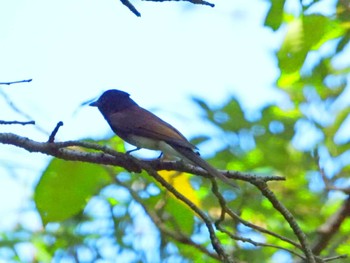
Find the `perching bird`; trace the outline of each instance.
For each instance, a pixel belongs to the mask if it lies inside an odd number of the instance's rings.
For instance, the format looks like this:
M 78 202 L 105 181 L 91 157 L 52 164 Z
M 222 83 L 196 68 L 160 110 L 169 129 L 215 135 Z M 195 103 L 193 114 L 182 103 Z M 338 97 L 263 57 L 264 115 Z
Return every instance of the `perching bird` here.
M 217 177 L 226 183 L 234 187 L 238 187 L 235 184 L 200 157 L 196 151 L 196 147 L 192 144 L 175 128 L 152 113 L 139 106 L 131 99 L 129 94 L 123 91 L 117 90 L 108 90 L 102 94 L 98 100 L 90 104 L 90 106 L 96 106 L 102 114 L 114 132 L 125 141 L 137 147 L 137 149 L 144 148 L 154 150 L 159 150 L 166 156 L 174 156 L 188 161 L 202 168 L 213 176 Z

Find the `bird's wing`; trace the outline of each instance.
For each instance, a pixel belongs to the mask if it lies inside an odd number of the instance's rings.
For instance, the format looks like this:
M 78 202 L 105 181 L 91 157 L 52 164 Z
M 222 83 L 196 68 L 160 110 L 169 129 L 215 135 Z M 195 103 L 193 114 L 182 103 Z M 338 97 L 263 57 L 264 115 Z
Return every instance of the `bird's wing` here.
M 176 145 L 191 149 L 196 149 L 196 147 L 189 142 L 179 131 L 169 124 L 162 120 L 158 117 L 152 113 L 138 106 L 133 106 L 118 112 L 114 113 L 110 115 L 108 120 L 111 125 L 112 129 L 119 135 L 125 134 L 130 135 L 134 135 L 148 138 L 157 140 L 161 140 L 166 142 L 171 145 Z
M 138 106 L 133 106 L 112 114 L 109 116 L 108 121 L 116 134 L 123 138 L 129 137 L 127 135 L 132 135 L 149 138 L 150 139 L 165 141 L 184 157 L 193 163 L 201 167 L 213 176 L 217 177 L 226 183 L 234 187 L 238 187 L 235 184 L 200 157 L 194 152 L 195 146 L 190 143 L 180 132 L 173 127 L 150 112 Z

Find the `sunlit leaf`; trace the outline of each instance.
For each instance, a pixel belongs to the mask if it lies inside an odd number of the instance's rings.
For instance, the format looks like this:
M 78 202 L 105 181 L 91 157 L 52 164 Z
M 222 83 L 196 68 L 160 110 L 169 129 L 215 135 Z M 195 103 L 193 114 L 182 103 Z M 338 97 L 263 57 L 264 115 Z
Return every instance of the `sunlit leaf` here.
M 350 250 L 350 238 L 344 238 L 343 240 L 336 249 L 336 252 L 340 255 L 348 255 L 348 254 Z
M 172 197 L 168 199 L 166 203 L 166 209 L 172 216 L 172 220 L 168 220 L 167 225 L 172 228 L 176 230 L 180 230 L 187 234 L 191 234 L 193 230 L 194 226 L 194 212 L 190 208 L 177 198 L 173 195 L 170 196 Z M 200 208 L 200 200 L 197 196 L 196 192 L 193 188 L 190 183 L 190 175 L 185 173 L 180 173 L 176 171 L 167 171 L 163 170 L 158 173 L 180 193 L 189 200 L 195 205 Z
M 326 145 L 329 151 L 332 156 L 338 156 L 347 151 L 350 149 L 350 147 L 349 143 L 344 143 L 341 145 L 337 144 L 334 139 L 344 122 L 349 116 L 350 112 L 350 107 L 347 107 L 338 112 L 336 116 L 335 121 L 332 123 L 333 124 L 323 128 L 323 131 L 326 137 L 325 141 L 325 145 Z
M 300 72 L 306 58 L 306 57 L 310 51 L 318 49 L 327 41 L 340 37 L 343 33 L 344 29 L 340 23 L 321 15 L 306 15 L 296 19 L 288 24 L 288 30 L 281 48 L 277 55 L 281 72 L 278 84 L 280 87 L 288 89 L 292 87 L 294 83 L 298 81 Z
M 176 171 L 169 171 L 163 170 L 158 172 L 167 182 L 171 184 L 174 188 L 188 199 L 197 206 L 201 207 L 200 206 L 200 201 L 198 197 L 196 192 L 190 183 L 190 179 L 191 175 L 186 173 L 180 173 Z

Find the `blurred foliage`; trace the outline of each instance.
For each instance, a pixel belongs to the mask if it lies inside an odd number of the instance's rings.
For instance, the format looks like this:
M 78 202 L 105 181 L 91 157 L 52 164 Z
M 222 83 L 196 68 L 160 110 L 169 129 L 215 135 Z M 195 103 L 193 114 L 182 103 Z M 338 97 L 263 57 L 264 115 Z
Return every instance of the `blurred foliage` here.
M 332 185 L 339 187 L 349 186 L 350 153 L 349 134 L 349 98 L 348 75 L 350 64 L 346 56 L 349 52 L 350 26 L 350 6 L 347 0 L 334 1 L 332 9 L 324 13 L 319 0 L 294 2 L 299 12 L 289 13 L 285 6 L 293 1 L 272 0 L 265 19 L 265 26 L 274 31 L 285 33 L 282 44 L 275 54 L 280 73 L 275 86 L 284 96 L 284 100 L 277 104 L 265 105 L 254 118 L 246 116 L 246 111 L 235 97 L 228 98 L 222 106 L 211 106 L 198 97 L 193 100 L 202 110 L 204 119 L 217 127 L 221 134 L 215 139 L 222 146 L 209 161 L 215 166 L 225 169 L 252 172 L 259 175 L 278 175 L 286 177 L 286 182 L 274 182 L 268 184 L 280 200 L 293 214 L 312 244 L 318 237 L 317 229 L 329 219 L 341 205 L 346 195 L 340 191 L 330 191 L 326 189 L 321 177 L 321 170 Z M 202 252 L 196 247 L 166 234 L 165 228 L 181 237 L 188 237 L 197 244 L 213 252 L 205 224 L 190 209 L 166 191 L 151 177 L 146 174 L 129 174 L 116 167 L 108 168 L 76 162 L 66 162 L 53 159 L 44 172 L 35 190 L 34 200 L 45 227 L 39 231 L 32 231 L 19 226 L 10 233 L 0 233 L 0 257 L 6 257 L 14 261 L 23 262 L 23 257 L 18 252 L 18 245 L 28 246 L 36 252 L 34 262 L 58 262 L 64 258 L 68 262 L 95 262 L 102 258 L 106 262 L 113 262 L 119 257 L 130 262 L 218 262 L 209 255 Z M 294 240 L 294 235 L 285 220 L 253 186 L 240 182 L 240 192 L 234 192 L 223 185 L 219 185 L 225 200 L 243 219 Z M 220 207 L 211 190 L 209 181 L 200 177 L 163 171 L 159 172 L 164 178 L 197 206 L 214 218 L 220 218 Z M 223 233 L 217 233 L 227 251 L 243 262 L 278 262 L 272 260 L 278 249 L 267 247 L 256 247 L 248 243 L 234 241 Z M 321 255 L 326 256 L 350 253 L 350 220 L 346 219 Z M 241 236 L 294 250 L 292 246 L 275 237 L 265 235 L 234 220 L 226 220 L 224 224 L 233 228 Z M 99 142 L 120 151 L 124 150 L 122 142 L 115 137 L 110 140 Z M 210 139 L 203 134 L 193 141 L 204 144 Z
M 93 164 L 82 164 L 78 162 L 69 161 L 65 161 L 57 159 L 53 159 L 41 177 L 40 181 L 36 187 L 34 198 L 37 207 L 44 224 L 51 222 L 62 221 L 73 216 L 82 210 L 86 205 L 89 199 L 95 194 L 104 186 L 111 183 L 111 179 L 103 167 Z

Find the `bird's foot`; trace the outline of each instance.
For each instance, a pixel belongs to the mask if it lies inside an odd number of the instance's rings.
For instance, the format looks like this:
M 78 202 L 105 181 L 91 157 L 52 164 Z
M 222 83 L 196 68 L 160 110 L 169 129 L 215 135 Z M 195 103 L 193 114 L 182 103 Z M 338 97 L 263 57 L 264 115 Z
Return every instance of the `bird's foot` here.
M 132 152 L 140 150 L 141 149 L 137 147 L 137 148 L 127 151 L 126 154 L 128 155 Z

